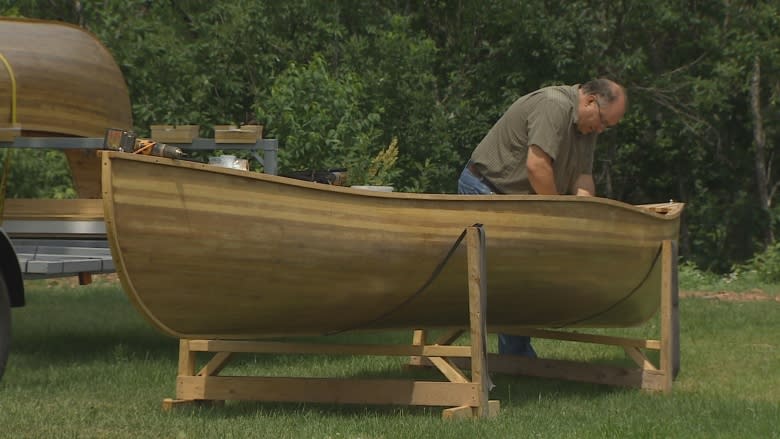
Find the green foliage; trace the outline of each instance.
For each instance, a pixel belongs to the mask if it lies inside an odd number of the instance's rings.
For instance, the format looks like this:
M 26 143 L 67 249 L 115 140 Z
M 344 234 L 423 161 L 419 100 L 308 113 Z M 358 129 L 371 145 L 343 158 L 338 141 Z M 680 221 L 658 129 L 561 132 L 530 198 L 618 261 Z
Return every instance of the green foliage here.
M 772 295 L 780 294 L 780 284 L 777 277 L 768 276 L 769 273 L 776 276 L 777 268 L 770 259 L 774 258 L 775 264 L 778 256 L 774 254 L 760 262 L 750 262 L 733 266 L 726 273 L 716 273 L 711 271 L 699 269 L 692 261 L 681 262 L 678 267 L 680 289 L 686 291 L 723 292 L 749 292 L 758 291 Z
M 5 149 L 0 151 L 0 163 L 4 162 L 5 158 L 10 154 L 11 158 L 7 187 L 5 197 L 10 198 L 53 198 L 58 199 L 75 198 L 76 194 L 65 155 L 61 151 L 33 149 Z
M 259 120 L 263 120 L 269 133 L 284 140 L 284 147 L 279 150 L 280 170 L 319 170 L 344 167 L 355 151 L 376 151 L 377 140 L 381 132 L 379 128 L 380 115 L 376 113 L 365 114 L 360 105 L 363 85 L 359 77 L 353 74 L 335 75 L 329 72 L 322 55 L 315 55 L 310 63 L 302 66 L 292 64 L 277 76 L 268 99 L 258 104 L 257 114 Z M 369 160 L 372 155 L 365 155 L 364 159 Z
M 723 284 L 723 277 L 714 273 L 700 270 L 693 262 L 683 262 L 678 265 L 678 275 L 679 287 L 684 290 L 712 291 L 720 290 L 719 285 Z
M 737 267 L 737 271 L 741 272 L 748 271 L 755 272 L 759 280 L 768 283 L 780 283 L 780 242 L 775 242 L 762 251 L 756 254 L 745 264 Z
M 774 192 L 769 206 L 762 204 L 756 177 L 761 165 L 770 170 L 780 168 L 780 81 L 780 6 L 775 2 L 731 1 L 727 2 L 625 1 L 605 5 L 595 1 L 487 0 L 480 2 L 418 2 L 337 0 L 329 2 L 298 0 L 272 3 L 243 0 L 227 2 L 129 0 L 125 2 L 74 2 L 66 0 L 0 0 L 4 14 L 63 20 L 84 25 L 105 43 L 124 72 L 131 94 L 136 131 L 146 135 L 150 123 L 199 124 L 207 137 L 213 124 L 256 121 L 266 125 L 266 134 L 280 139 L 280 170 L 340 168 L 368 162 L 396 137 L 399 149 L 392 182 L 400 191 L 455 192 L 457 176 L 475 146 L 514 99 L 541 86 L 556 83 L 580 83 L 596 76 L 609 76 L 626 85 L 631 106 L 619 128 L 600 137 L 594 173 L 599 194 L 635 204 L 673 200 L 687 202 L 679 245 L 685 259 L 708 271 L 726 273 L 765 247 L 769 230 L 780 233 L 780 215 L 768 208 L 779 204 Z M 755 60 L 760 61 L 761 75 L 758 85 L 766 151 L 764 158 L 756 156 L 756 136 L 750 89 Z M 771 172 L 765 188 L 770 193 L 780 180 Z M 68 195 L 62 184 L 56 193 Z
M 394 185 L 397 180 L 399 174 L 399 170 L 396 166 L 398 155 L 398 142 L 395 137 L 386 149 L 382 150 L 368 162 L 363 155 L 358 156 L 354 156 L 348 161 L 347 170 L 347 185 Z
M 452 129 L 457 122 L 450 114 L 446 104 L 442 103 L 435 73 L 438 51 L 432 40 L 413 28 L 410 19 L 397 15 L 389 15 L 381 26 L 368 26 L 363 34 L 355 35 L 347 41 L 338 65 L 339 70 L 360 72 L 360 77 L 365 85 L 364 106 L 366 110 L 382 114 L 383 141 L 388 144 L 394 136 L 402 147 L 398 165 L 400 170 L 403 190 L 416 186 L 432 192 L 452 191 L 456 177 L 454 170 L 462 161 L 451 134 Z M 439 165 L 435 168 L 427 169 L 428 175 L 420 175 L 414 165 L 427 159 Z M 427 186 L 418 184 L 421 177 L 434 184 Z

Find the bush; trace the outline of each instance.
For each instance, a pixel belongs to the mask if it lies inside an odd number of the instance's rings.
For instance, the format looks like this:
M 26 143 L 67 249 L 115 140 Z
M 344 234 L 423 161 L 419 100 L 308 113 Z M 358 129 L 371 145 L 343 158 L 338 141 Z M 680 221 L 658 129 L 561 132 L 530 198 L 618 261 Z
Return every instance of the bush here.
M 740 270 L 753 271 L 755 272 L 759 280 L 769 283 L 776 283 L 780 282 L 780 242 L 776 242 L 766 247 L 764 251 L 758 253 L 751 258 L 747 264 L 739 267 Z

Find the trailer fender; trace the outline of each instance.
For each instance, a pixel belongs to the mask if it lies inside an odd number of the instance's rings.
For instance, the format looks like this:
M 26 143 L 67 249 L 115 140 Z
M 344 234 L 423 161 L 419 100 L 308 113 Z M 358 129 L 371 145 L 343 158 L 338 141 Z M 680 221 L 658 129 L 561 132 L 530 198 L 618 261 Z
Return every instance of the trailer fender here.
M 10 240 L 3 230 L 0 228 L 0 267 L 8 292 L 11 307 L 20 307 L 25 305 L 24 284 L 21 270 L 16 253 Z

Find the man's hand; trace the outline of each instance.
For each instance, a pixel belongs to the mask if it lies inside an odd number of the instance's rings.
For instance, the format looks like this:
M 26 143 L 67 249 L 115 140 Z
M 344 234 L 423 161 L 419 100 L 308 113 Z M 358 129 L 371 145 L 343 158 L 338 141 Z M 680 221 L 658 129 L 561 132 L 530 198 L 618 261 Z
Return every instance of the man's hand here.
M 581 174 L 577 179 L 575 183 L 575 189 L 574 193 L 578 196 L 595 196 L 595 184 L 593 178 L 591 174 Z
M 528 173 L 528 179 L 535 193 L 541 195 L 559 195 L 555 183 L 554 174 L 551 157 L 536 145 L 530 145 L 529 147 L 526 165 Z

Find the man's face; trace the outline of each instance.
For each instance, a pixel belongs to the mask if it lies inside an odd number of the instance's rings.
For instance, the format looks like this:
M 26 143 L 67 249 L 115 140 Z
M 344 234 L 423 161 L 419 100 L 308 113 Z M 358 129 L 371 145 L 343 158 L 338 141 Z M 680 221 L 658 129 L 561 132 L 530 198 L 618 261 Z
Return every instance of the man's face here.
M 594 132 L 601 133 L 615 126 L 623 117 L 625 110 L 625 100 L 623 95 L 618 96 L 616 100 L 610 104 L 602 104 L 596 95 L 586 95 L 583 102 L 580 106 L 580 112 L 577 125 L 578 130 L 584 134 L 589 134 Z

